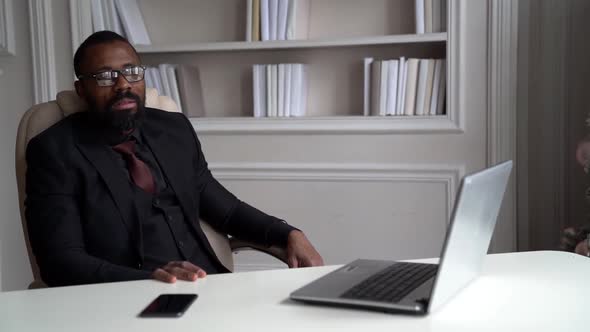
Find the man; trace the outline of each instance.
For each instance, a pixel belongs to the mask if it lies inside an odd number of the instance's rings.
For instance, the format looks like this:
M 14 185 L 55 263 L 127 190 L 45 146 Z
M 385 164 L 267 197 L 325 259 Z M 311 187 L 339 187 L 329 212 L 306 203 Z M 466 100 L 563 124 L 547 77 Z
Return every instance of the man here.
M 135 50 L 126 39 L 109 30 L 92 34 L 79 48 L 74 57 L 74 69 L 78 79 L 75 83 L 76 93 L 88 103 L 89 111 L 71 115 L 31 140 L 27 148 L 26 216 L 31 244 L 43 279 L 49 286 L 56 286 L 152 278 L 166 282 L 174 282 L 178 279 L 192 281 L 211 273 L 228 272 L 215 255 L 198 222 L 199 217 L 221 232 L 264 245 L 278 245 L 286 248 L 290 267 L 322 265 L 322 259 L 301 231 L 240 201 L 212 177 L 193 128 L 185 115 L 145 107 L 144 69 Z

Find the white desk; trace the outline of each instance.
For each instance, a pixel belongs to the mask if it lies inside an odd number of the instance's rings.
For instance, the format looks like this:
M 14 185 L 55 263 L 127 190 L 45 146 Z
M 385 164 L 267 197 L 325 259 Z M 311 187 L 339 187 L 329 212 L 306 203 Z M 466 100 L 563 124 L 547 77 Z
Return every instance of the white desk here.
M 289 301 L 288 296 L 291 291 L 337 267 L 333 266 L 312 268 L 241 273 L 209 276 L 195 283 L 182 282 L 172 285 L 148 280 L 142 281 L 0 293 L 0 331 L 126 331 L 249 331 L 272 330 L 276 331 L 330 328 L 365 332 L 377 330 L 394 331 L 519 331 L 531 329 L 538 331 L 571 331 L 588 329 L 590 321 L 590 259 L 568 253 L 545 251 L 494 255 L 487 256 L 482 275 L 438 312 L 426 317 L 414 317 L 348 309 L 313 306 Z M 183 317 L 174 319 L 144 319 L 135 317 L 158 293 L 194 292 L 200 295 Z

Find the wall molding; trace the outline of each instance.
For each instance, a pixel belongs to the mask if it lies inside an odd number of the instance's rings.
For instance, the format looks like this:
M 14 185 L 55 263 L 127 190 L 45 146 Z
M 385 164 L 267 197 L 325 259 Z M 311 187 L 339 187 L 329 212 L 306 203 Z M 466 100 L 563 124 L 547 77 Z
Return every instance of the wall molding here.
M 343 182 L 392 182 L 431 183 L 443 183 L 446 189 L 447 203 L 447 223 L 452 211 L 454 201 L 460 181 L 465 174 L 465 165 L 439 164 L 411 164 L 343 163 L 263 163 L 226 162 L 224 163 L 210 163 L 209 168 L 216 178 L 221 181 L 320 181 Z
M 55 99 L 57 92 L 57 73 L 55 59 L 53 24 L 52 6 L 51 2 L 42 0 L 29 0 L 29 15 L 31 39 L 33 70 L 34 98 L 34 104 L 45 102 Z
M 506 195 L 510 203 L 505 203 L 501 213 L 503 218 L 500 222 L 508 223 L 513 238 L 509 247 L 502 250 L 515 250 L 517 246 L 517 238 L 518 230 L 516 217 L 517 213 L 516 208 L 517 162 L 517 137 L 516 133 L 517 117 L 517 93 L 518 25 L 518 2 L 509 0 L 493 0 L 488 3 L 489 18 L 488 33 L 488 113 L 487 161 L 488 167 L 507 160 L 513 160 L 515 163 L 513 180 L 509 184 Z
M 14 30 L 14 24 L 13 17 L 14 15 L 12 5 L 12 0 L 0 0 L 0 55 L 9 55 L 13 56 L 16 55 L 15 45 Z

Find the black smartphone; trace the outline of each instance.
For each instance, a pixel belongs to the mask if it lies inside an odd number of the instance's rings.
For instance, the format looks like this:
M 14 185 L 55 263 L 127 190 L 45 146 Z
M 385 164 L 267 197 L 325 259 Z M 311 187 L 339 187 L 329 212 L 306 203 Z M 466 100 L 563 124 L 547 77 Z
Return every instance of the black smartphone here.
M 139 315 L 139 317 L 180 317 L 197 298 L 198 294 L 161 294 L 146 307 Z

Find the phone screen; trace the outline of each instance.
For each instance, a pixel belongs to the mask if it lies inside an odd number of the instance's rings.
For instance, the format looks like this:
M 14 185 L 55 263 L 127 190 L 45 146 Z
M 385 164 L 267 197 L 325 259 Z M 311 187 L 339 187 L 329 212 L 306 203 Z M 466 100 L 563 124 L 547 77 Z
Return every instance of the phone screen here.
M 198 296 L 197 294 L 161 294 L 154 300 L 140 313 L 139 317 L 180 317 Z

